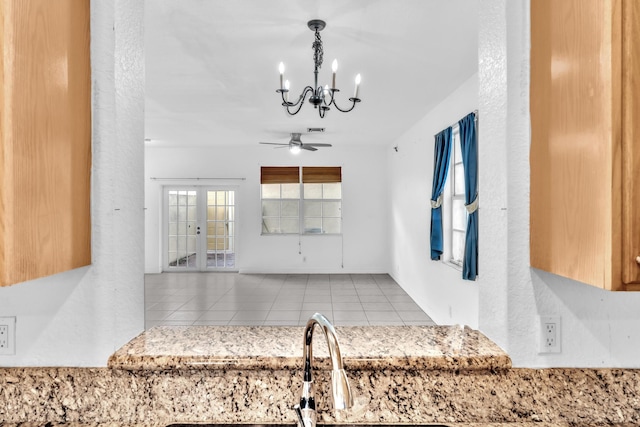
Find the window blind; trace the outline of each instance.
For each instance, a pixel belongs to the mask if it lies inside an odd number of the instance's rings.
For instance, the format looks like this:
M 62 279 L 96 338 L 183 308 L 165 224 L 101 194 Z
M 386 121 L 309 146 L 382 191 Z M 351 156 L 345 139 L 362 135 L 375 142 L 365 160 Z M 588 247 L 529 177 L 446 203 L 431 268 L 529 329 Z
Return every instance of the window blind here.
M 341 182 L 341 167 L 302 167 L 302 177 L 303 183 L 336 183 Z
M 298 183 L 300 182 L 299 173 L 299 167 L 261 167 L 261 184 L 277 184 Z

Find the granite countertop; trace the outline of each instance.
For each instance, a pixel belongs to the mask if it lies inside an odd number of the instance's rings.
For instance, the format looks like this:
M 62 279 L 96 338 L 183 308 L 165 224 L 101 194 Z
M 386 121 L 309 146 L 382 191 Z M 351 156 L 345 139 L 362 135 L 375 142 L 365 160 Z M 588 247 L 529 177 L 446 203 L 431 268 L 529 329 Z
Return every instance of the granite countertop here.
M 303 327 L 275 327 L 211 326 L 158 326 L 144 332 L 115 352 L 108 361 L 108 367 L 129 370 L 206 369 L 302 369 Z M 336 328 L 342 356 L 345 368 L 355 370 L 396 369 L 473 370 L 500 370 L 511 368 L 511 361 L 508 355 L 479 331 L 467 327 L 455 326 L 346 326 Z M 327 347 L 322 331 L 316 327 L 313 338 L 314 368 L 330 369 Z
M 458 326 L 336 327 L 344 363 L 355 397 L 353 406 L 348 412 L 331 411 L 328 350 L 322 331 L 317 329 L 313 336 L 314 368 L 318 368 L 316 386 L 319 427 L 418 427 L 442 425 L 453 427 L 570 427 L 611 425 L 620 426 L 640 425 L 640 371 L 615 369 L 512 369 L 508 355 L 477 330 Z M 62 426 L 73 427 L 195 427 L 194 420 L 208 427 L 236 426 L 241 427 L 295 427 L 291 405 L 300 395 L 304 327 L 284 327 L 175 326 L 154 328 L 141 334 L 111 356 L 108 368 L 0 368 L 0 427 Z
M 439 427 L 443 426 L 448 427 L 595 427 L 599 426 L 620 427 L 635 427 L 635 424 L 627 423 L 616 423 L 612 424 L 596 423 L 557 423 L 535 422 L 495 423 L 490 422 L 484 423 L 431 423 L 393 424 L 382 426 L 378 425 L 352 424 L 344 425 L 340 424 L 332 425 L 327 425 L 327 427 L 430 427 Z M 121 423 L 78 423 L 74 422 L 68 423 L 36 423 L 27 422 L 23 423 L 4 423 L 0 424 L 4 427 L 115 427 L 167 427 L 172 426 L 181 427 L 185 427 L 189 426 L 198 427 L 198 424 L 168 423 L 143 423 L 139 424 Z M 294 423 L 286 424 L 239 424 L 201 424 L 202 427 L 210 427 L 214 426 L 227 427 L 268 427 L 285 426 L 296 427 Z M 323 427 L 323 424 L 318 424 L 318 427 Z

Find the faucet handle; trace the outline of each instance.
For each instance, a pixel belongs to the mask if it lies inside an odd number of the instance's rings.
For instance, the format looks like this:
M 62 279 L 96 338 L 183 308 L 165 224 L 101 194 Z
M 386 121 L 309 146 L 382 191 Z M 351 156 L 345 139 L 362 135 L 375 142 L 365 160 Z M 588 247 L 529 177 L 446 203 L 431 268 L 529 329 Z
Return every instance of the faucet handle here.
M 302 414 L 302 412 L 299 404 L 295 404 L 292 408 L 296 413 L 298 418 L 298 422 L 300 427 L 306 427 L 305 424 Z
M 316 415 L 317 415 L 315 409 L 304 409 L 299 405 L 301 404 L 297 404 L 292 407 L 296 413 L 298 420 L 297 424 L 301 427 L 316 427 L 317 422 Z

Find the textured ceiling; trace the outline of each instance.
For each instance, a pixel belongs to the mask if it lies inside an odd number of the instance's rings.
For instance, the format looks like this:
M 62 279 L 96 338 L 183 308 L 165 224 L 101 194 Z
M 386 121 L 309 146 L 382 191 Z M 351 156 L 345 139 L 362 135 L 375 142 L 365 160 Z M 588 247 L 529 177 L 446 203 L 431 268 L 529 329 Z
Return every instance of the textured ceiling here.
M 287 142 L 289 132 L 302 132 L 304 141 L 348 145 L 388 144 L 476 72 L 478 67 L 477 36 L 478 0 L 146 0 L 145 5 L 146 110 L 145 137 L 158 146 L 202 146 L 255 144 L 259 141 Z M 330 83 L 332 60 L 337 57 L 339 64 L 337 82 L 339 103 L 344 109 L 353 93 L 355 74 L 361 73 L 360 104 L 351 113 L 341 113 L 332 108 L 322 120 L 308 101 L 297 116 L 287 116 L 280 105 L 278 64 L 282 60 L 286 65 L 286 78 L 291 81 L 291 97 L 296 98 L 304 86 L 313 85 L 313 32 L 307 28 L 307 20 L 324 19 L 328 25 L 321 33 L 324 46 L 324 62 L 319 79 L 320 84 Z M 304 135 L 308 127 L 326 127 L 324 134 Z

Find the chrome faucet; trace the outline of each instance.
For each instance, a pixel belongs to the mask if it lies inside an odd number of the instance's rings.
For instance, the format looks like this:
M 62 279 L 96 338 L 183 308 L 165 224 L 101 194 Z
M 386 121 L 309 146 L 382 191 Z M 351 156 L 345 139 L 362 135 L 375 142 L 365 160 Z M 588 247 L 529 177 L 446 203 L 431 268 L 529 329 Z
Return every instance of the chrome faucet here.
M 308 321 L 304 331 L 304 345 L 303 349 L 304 375 L 300 403 L 294 406 L 301 427 L 316 427 L 317 418 L 316 405 L 314 395 L 312 375 L 312 345 L 313 331 L 316 324 L 321 327 L 326 339 L 332 366 L 331 376 L 333 405 L 336 410 L 348 409 L 353 405 L 353 398 L 347 377 L 343 367 L 337 335 L 333 326 L 326 317 L 319 313 L 315 313 Z

